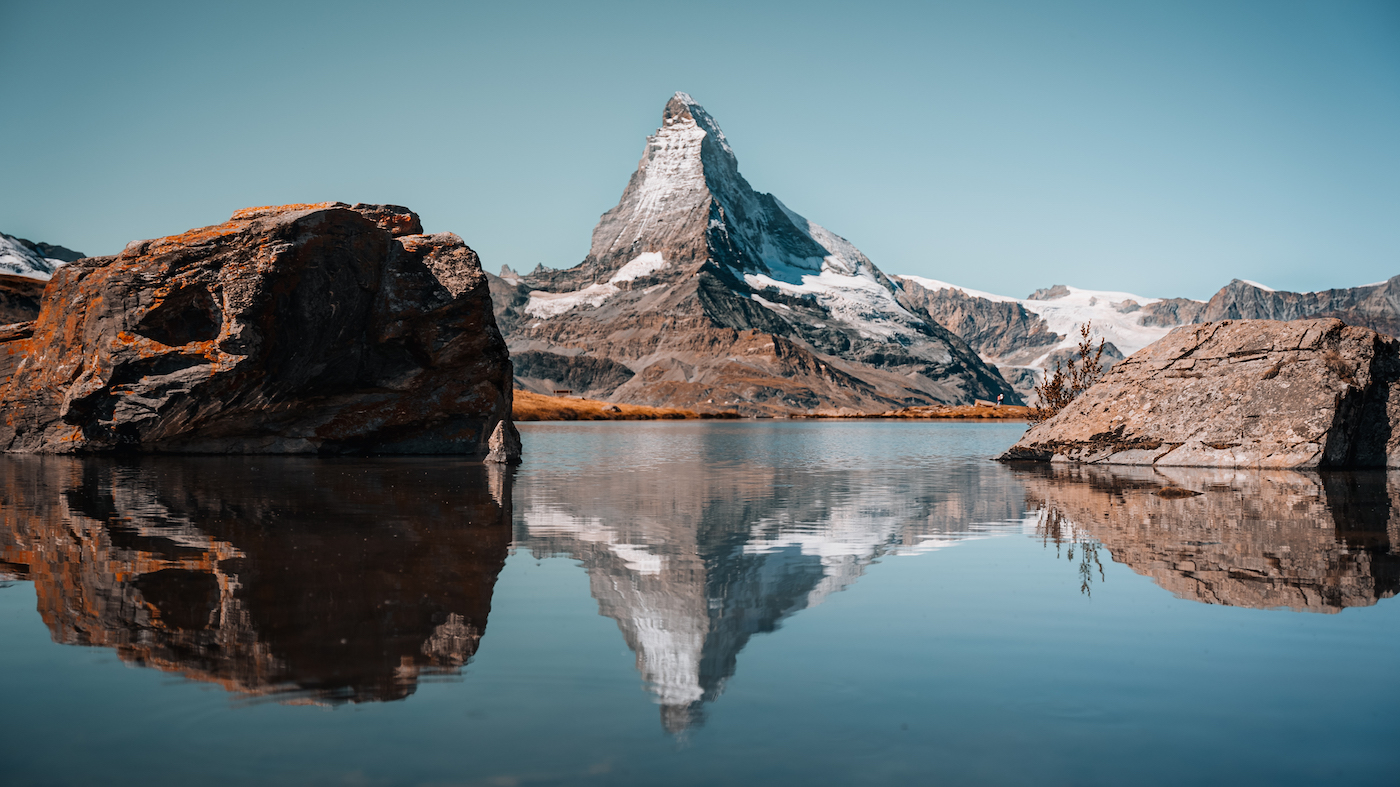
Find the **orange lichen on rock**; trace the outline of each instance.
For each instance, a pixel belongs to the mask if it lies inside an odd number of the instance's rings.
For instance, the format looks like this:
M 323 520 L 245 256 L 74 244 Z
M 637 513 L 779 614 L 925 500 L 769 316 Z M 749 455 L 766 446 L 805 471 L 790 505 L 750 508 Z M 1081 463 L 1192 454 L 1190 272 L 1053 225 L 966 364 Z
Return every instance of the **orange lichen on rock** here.
M 491 310 L 488 286 L 477 257 L 454 235 L 436 235 L 421 243 L 399 234 L 419 227 L 417 216 L 401 206 L 325 203 L 240 210 L 231 221 L 156 240 L 132 243 L 120 256 L 80 260 L 56 272 L 33 326 L 11 327 L 14 340 L 0 345 L 0 406 L 8 416 L 0 428 L 0 451 L 39 452 L 143 451 L 201 453 L 450 453 L 495 458 L 489 439 L 510 421 L 510 362 Z
M 252 207 L 236 210 L 231 217 L 231 221 L 244 220 L 293 211 L 314 210 L 341 207 L 349 207 L 346 203 L 336 202 L 321 202 L 319 203 L 300 203 Z

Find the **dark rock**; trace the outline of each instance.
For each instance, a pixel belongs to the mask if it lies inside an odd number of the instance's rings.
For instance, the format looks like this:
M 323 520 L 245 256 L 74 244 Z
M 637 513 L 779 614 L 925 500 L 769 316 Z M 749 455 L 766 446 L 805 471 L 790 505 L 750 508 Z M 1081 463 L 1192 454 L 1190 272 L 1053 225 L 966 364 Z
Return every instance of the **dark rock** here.
M 1337 319 L 1227 321 L 1182 327 L 1113 367 L 1106 377 L 1052 418 L 1032 428 L 1000 458 L 1007 460 L 1049 460 L 1107 464 L 1287 468 L 1400 466 L 1400 342 L 1366 328 L 1349 327 Z
M 57 269 L 30 336 L 0 345 L 0 358 L 22 356 L 0 388 L 6 419 L 0 426 L 0 450 L 27 452 L 89 452 L 112 451 L 248 453 L 457 453 L 485 457 L 498 424 L 509 421 L 512 391 L 510 361 L 491 312 L 487 282 L 476 255 L 455 235 L 403 234 L 419 227 L 417 216 L 402 208 L 324 203 L 238 210 L 228 222 L 161 239 L 131 243 L 119 256 L 80 260 Z M 513 460 L 517 444 L 505 438 L 495 457 Z
M 27 276 L 0 274 L 0 325 L 33 321 L 37 318 L 46 282 Z

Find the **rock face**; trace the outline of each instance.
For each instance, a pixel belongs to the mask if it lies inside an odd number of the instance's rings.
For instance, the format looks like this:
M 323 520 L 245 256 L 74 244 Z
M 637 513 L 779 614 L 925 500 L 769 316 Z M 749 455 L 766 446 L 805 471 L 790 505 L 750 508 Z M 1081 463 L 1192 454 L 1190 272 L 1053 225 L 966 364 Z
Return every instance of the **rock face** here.
M 1335 318 L 1290 321 L 1225 321 L 1182 327 L 1114 367 L 1110 373 L 1056 416 L 1035 427 L 1001 457 L 1005 460 L 1045 460 L 1130 465 L 1301 468 L 1400 466 L 1400 342 L 1365 328 L 1349 327 Z
M 1117 467 L 1041 464 L 1016 467 L 1017 480 L 1025 485 L 1028 509 L 1037 513 L 1037 528 L 1042 538 L 1102 544 L 1119 561 L 1181 598 L 1205 603 L 1255 608 L 1289 608 L 1300 611 L 1335 613 L 1345 608 L 1371 605 L 1400 591 L 1400 473 L 1375 470 L 1316 473 L 1280 470 L 1246 471 L 1205 468 Z M 1163 494 L 1164 488 L 1196 490 L 1202 494 L 1176 499 Z
M 0 386 L 0 451 L 61 453 L 123 450 L 198 453 L 456 453 L 485 458 L 493 433 L 502 432 L 497 458 L 516 460 L 519 446 L 510 419 L 512 368 L 492 315 L 487 282 L 476 255 L 453 234 L 423 235 L 416 215 L 397 206 L 323 204 L 244 209 L 222 224 L 151 241 L 132 242 L 121 255 L 80 260 L 57 269 L 35 323 L 0 337 L 0 372 L 8 373 Z
M 38 315 L 45 286 L 44 280 L 28 276 L 0 274 L 0 326 L 33 321 Z
M 1292 320 L 1311 317 L 1335 317 L 1351 325 L 1364 327 L 1393 336 L 1400 336 L 1400 275 L 1383 282 L 1366 286 L 1305 293 L 1276 291 L 1251 282 L 1236 279 L 1216 293 L 1202 311 L 1199 321 L 1215 321 L 1227 319 L 1255 319 Z
M 759 414 L 841 406 L 870 411 L 917 404 L 964 403 L 1001 394 L 1020 401 L 1004 380 L 963 342 L 923 313 L 900 302 L 901 288 L 850 243 L 795 213 L 771 195 L 755 192 L 739 172 L 736 157 L 715 120 L 687 95 L 678 93 L 666 104 L 661 128 L 651 137 L 618 205 L 605 214 L 594 231 L 590 253 L 578 267 L 559 271 L 540 268 L 524 277 L 505 269 L 491 284 L 498 318 L 513 353 L 524 361 L 516 382 L 543 394 L 559 389 L 618 402 Z
M 83 254 L 64 247 L 40 242 L 36 243 L 25 239 L 0 233 L 0 274 L 30 277 L 43 280 L 49 278 L 56 269 L 66 263 L 75 261 L 82 258 Z

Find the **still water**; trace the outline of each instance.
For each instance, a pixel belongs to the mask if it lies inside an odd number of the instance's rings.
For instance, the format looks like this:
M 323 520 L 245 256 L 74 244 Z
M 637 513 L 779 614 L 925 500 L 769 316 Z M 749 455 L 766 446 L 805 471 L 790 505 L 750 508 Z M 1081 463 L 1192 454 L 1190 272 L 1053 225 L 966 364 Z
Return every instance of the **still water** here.
M 987 460 L 1018 438 L 1022 424 L 845 422 L 523 424 L 527 461 L 514 471 L 450 459 L 149 458 L 129 461 L 0 456 L 0 784 L 187 784 L 518 785 L 553 784 L 1396 784 L 1400 778 L 1400 518 L 1400 474 L 1008 467 Z M 1203 493 L 1189 498 L 1158 494 L 1169 485 Z

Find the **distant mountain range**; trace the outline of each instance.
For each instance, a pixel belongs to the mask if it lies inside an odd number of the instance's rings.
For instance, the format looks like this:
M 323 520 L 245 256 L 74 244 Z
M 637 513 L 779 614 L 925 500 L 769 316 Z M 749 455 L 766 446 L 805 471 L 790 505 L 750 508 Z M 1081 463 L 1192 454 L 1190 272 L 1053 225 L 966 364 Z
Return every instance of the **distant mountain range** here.
M 594 231 L 591 250 L 582 263 L 565 271 L 540 267 L 525 276 L 506 269 L 492 282 L 497 318 L 511 348 L 518 386 L 545 393 L 561 390 L 621 402 L 776 414 L 820 408 L 880 410 L 909 405 L 962 402 L 1004 394 L 1012 404 L 1020 399 L 998 372 L 952 332 L 900 300 L 904 289 L 849 242 L 787 208 L 775 196 L 755 192 L 739 172 L 736 157 L 715 120 L 687 94 L 677 93 L 666 105 L 659 130 L 648 139 L 641 160 L 616 207 L 604 214 Z
M 64 247 L 40 242 L 34 242 L 21 238 L 0 233 L 0 274 L 8 274 L 43 279 L 48 279 L 60 265 L 83 258 L 83 254 Z
M 895 277 L 904 288 L 903 302 L 924 312 L 961 337 L 1026 396 L 1044 373 L 1067 361 L 1078 340 L 1078 326 L 1090 321 L 1095 335 L 1108 341 L 1104 357 L 1116 362 L 1164 336 L 1175 326 L 1226 319 L 1265 319 L 1288 320 L 1312 317 L 1331 317 L 1393 335 L 1400 335 L 1400 276 L 1372 285 L 1307 293 L 1276 291 L 1261 284 L 1235 279 L 1206 301 L 1148 298 L 1127 293 L 1086 290 L 1060 285 L 1036 291 L 1024 299 L 1015 299 L 914 276 Z

